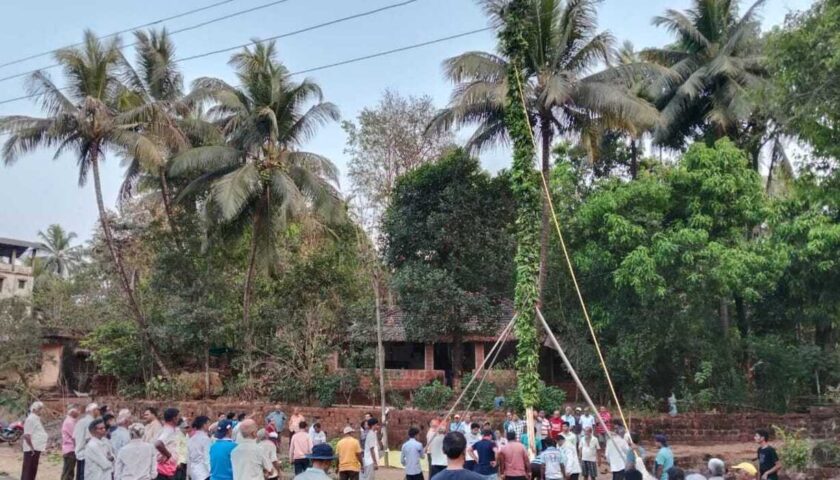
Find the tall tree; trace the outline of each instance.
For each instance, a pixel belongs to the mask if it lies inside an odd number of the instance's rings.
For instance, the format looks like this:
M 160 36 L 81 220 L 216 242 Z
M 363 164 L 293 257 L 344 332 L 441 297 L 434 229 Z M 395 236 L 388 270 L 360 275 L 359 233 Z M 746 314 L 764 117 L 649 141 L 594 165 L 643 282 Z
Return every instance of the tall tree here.
M 348 176 L 352 183 L 352 193 L 358 200 L 363 211 L 366 229 L 370 232 L 377 230 L 383 213 L 389 202 L 391 193 L 398 178 L 404 174 L 441 156 L 444 150 L 451 147 L 454 137 L 450 132 L 427 132 L 426 127 L 437 112 L 430 96 L 404 97 L 395 91 L 387 90 L 376 107 L 362 109 L 356 122 L 342 121 L 342 127 L 348 135 L 345 153 L 349 155 Z
M 67 279 L 77 267 L 81 261 L 82 249 L 80 245 L 73 246 L 71 243 L 77 236 L 75 232 L 66 232 L 59 224 L 53 224 L 48 227 L 46 233 L 39 231 L 38 236 L 43 242 L 43 247 L 42 251 L 44 255 L 42 267 L 45 271 L 53 273 Z
M 675 43 L 662 48 L 652 48 L 641 51 L 642 59 L 667 67 L 670 72 L 651 84 L 651 90 L 662 113 L 662 117 L 654 132 L 654 143 L 674 148 L 682 148 L 691 138 L 705 138 L 710 144 L 725 135 L 736 141 L 753 109 L 753 103 L 748 91 L 760 85 L 766 75 L 758 35 L 760 26 L 755 17 L 764 0 L 757 0 L 739 19 L 737 0 L 693 0 L 693 7 L 683 12 L 671 9 L 653 19 L 653 25 L 664 27 L 676 36 Z
M 507 175 L 492 178 L 480 169 L 478 161 L 459 148 L 447 154 L 437 162 L 422 166 L 399 178 L 383 220 L 384 257 L 393 271 L 392 285 L 398 296 L 407 338 L 411 341 L 433 342 L 444 336 L 450 337 L 453 375 L 459 378 L 463 368 L 463 336 L 496 327 L 501 301 L 508 298 L 512 287 L 514 242 L 509 230 L 514 218 L 515 209 Z
M 212 105 L 208 112 L 224 134 L 225 144 L 193 148 L 173 158 L 170 175 L 198 174 L 185 191 L 207 191 L 205 210 L 209 220 L 223 224 L 230 234 L 239 236 L 250 235 L 250 246 L 244 283 L 242 316 L 247 362 L 253 361 L 253 327 L 250 316 L 252 286 L 257 271 L 276 265 L 278 234 L 286 228 L 290 220 L 306 215 L 331 223 L 344 220 L 345 210 L 337 188 L 338 172 L 330 160 L 318 154 L 298 150 L 313 135 L 318 127 L 339 117 L 336 105 L 324 101 L 320 87 L 309 79 L 296 83 L 290 78 L 288 70 L 278 61 L 274 42 L 259 43 L 232 56 L 229 63 L 235 68 L 241 87 L 236 88 L 216 78 L 198 78 L 188 101 L 206 102 Z
M 521 4 L 523 49 L 519 69 L 524 76 L 522 82 L 529 124 L 540 143 L 543 173 L 548 179 L 552 141 L 559 136 L 580 136 L 584 144 L 594 149 L 600 133 L 605 127 L 624 130 L 635 134 L 653 125 L 657 117 L 655 108 L 643 100 L 631 94 L 614 71 L 591 73 L 600 62 L 609 62 L 613 40 L 612 35 L 597 28 L 596 9 L 599 0 L 528 0 Z M 510 135 L 505 120 L 506 93 L 509 89 L 507 73 L 512 59 L 500 43 L 501 55 L 477 51 L 468 52 L 446 60 L 444 64 L 446 76 L 456 85 L 448 106 L 438 114 L 433 124 L 435 128 L 458 128 L 468 125 L 479 125 L 469 141 L 470 149 L 477 150 L 506 141 Z M 545 282 L 550 228 L 547 202 L 543 199 L 540 245 L 540 293 Z M 495 24 L 502 28 L 506 28 L 509 0 L 483 0 L 483 5 Z
M 29 92 L 38 98 L 48 117 L 8 116 L 0 118 L 0 132 L 8 135 L 3 151 L 4 164 L 11 165 L 21 155 L 42 147 L 56 148 L 55 159 L 68 150 L 75 154 L 79 168 L 79 185 L 84 186 L 92 172 L 96 200 L 102 232 L 115 266 L 129 308 L 145 341 L 159 368 L 168 376 L 168 372 L 153 343 L 149 341 L 147 323 L 118 248 L 114 240 L 101 189 L 100 162 L 104 160 L 106 151 L 137 157 L 143 162 L 154 162 L 159 154 L 152 141 L 136 131 L 136 121 L 143 113 L 131 107 L 134 93 L 119 80 L 126 66 L 120 50 L 120 38 L 113 37 L 103 43 L 92 31 L 86 31 L 81 46 L 62 49 L 55 53 L 56 62 L 62 67 L 66 83 L 65 88 L 59 89 L 48 76 L 40 71 L 33 74 L 28 83 Z

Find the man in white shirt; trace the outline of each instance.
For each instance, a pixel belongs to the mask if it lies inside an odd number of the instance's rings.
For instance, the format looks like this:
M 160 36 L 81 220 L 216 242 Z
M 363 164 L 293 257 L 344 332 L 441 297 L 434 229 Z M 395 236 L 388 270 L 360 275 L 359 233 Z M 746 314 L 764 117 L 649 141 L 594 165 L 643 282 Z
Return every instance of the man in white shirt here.
M 363 467 L 361 480 L 374 480 L 375 476 L 375 471 L 378 470 L 379 458 L 379 454 L 378 433 L 381 427 L 377 419 L 373 418 L 368 420 L 368 432 L 365 437 L 365 441 L 363 449 Z
M 566 451 L 562 447 L 558 448 L 554 440 L 549 438 L 545 438 L 542 443 L 546 448 L 538 455 L 541 472 L 541 478 L 545 480 L 564 480 L 566 477 L 566 463 L 567 465 Z M 564 440 L 561 435 L 557 440 L 562 444 Z
M 179 453 L 179 437 L 183 435 L 178 427 L 180 420 L 180 413 L 178 409 L 174 408 L 167 408 L 164 412 L 164 424 L 157 439 L 153 444 L 158 453 L 157 458 L 157 464 L 158 478 L 162 480 L 175 477 L 180 462 Z M 149 435 L 144 435 L 145 439 Z
M 107 433 L 107 429 L 102 419 L 95 419 L 89 426 L 90 438 L 87 443 L 84 453 L 85 457 L 84 464 L 84 480 L 112 480 L 113 472 L 113 463 L 114 459 L 109 442 L 105 437 Z
M 606 449 L 605 453 L 610 466 L 613 480 L 622 480 L 627 462 L 627 454 L 629 447 L 626 441 L 622 437 L 623 432 L 613 427 L 613 430 L 608 431 L 606 441 Z
M 594 428 L 596 424 L 596 420 L 589 410 L 588 407 L 580 418 L 581 427 L 583 432 L 587 428 Z
M 192 423 L 193 435 L 187 440 L 187 448 L 188 470 L 190 479 L 195 480 L 206 480 L 210 478 L 210 463 L 209 450 L 212 442 L 208 434 L 208 430 L 210 421 L 208 417 L 203 415 L 195 418 Z
M 586 427 L 583 434 L 579 439 L 580 456 L 582 463 L 582 473 L 581 478 L 584 480 L 596 480 L 598 475 L 598 451 L 600 447 L 598 440 L 593 434 L 593 427 Z
M 266 472 L 271 471 L 274 466 L 263 454 L 263 449 L 257 444 L 256 439 L 257 428 L 256 424 L 253 420 L 247 419 L 239 423 L 239 433 L 241 439 L 231 453 L 231 462 L 233 474 L 233 478 L 237 480 L 264 480 Z
M 448 464 L 448 460 L 443 450 L 443 440 L 446 434 L 446 430 L 443 426 L 439 426 L 436 432 L 430 438 L 427 445 L 427 450 L 431 457 L 431 461 L 429 473 L 429 479 L 433 478 L 438 473 L 446 469 Z
M 465 469 L 472 471 L 474 470 L 478 460 L 478 456 L 473 452 L 472 447 L 478 442 L 482 440 L 482 437 L 479 423 L 472 423 L 469 430 L 465 436 L 467 442 L 466 459 L 464 465 Z
M 21 480 L 35 480 L 37 474 L 40 456 L 46 448 L 48 436 L 44 428 L 40 418 L 40 414 L 44 406 L 42 402 L 36 401 L 31 405 L 29 414 L 24 422 L 22 442 L 23 452 L 23 460 Z
M 257 433 L 256 441 L 261 449 L 264 458 L 274 467 L 266 473 L 266 480 L 275 480 L 279 478 L 280 464 L 277 454 L 277 450 L 276 445 L 270 435 L 265 429 L 260 429 Z M 276 439 L 276 433 L 272 432 L 275 437 Z
M 130 438 L 129 442 L 125 445 L 117 452 L 114 473 L 114 478 L 118 480 L 153 480 L 157 477 L 156 458 L 156 452 L 153 445 L 143 442 L 143 438 L 145 431 L 144 425 L 139 423 L 134 423 L 127 428 Z
M 77 463 L 76 470 L 77 473 L 76 480 L 85 480 L 85 452 L 88 441 L 91 437 L 89 430 L 90 425 L 99 415 L 99 408 L 98 404 L 91 402 L 85 408 L 85 415 L 78 420 L 75 425 L 73 434 L 75 446 L 75 455 Z
M 314 446 L 322 443 L 326 443 L 326 434 L 322 429 L 321 424 L 316 422 L 312 427 L 309 433 L 312 442 L 312 446 Z

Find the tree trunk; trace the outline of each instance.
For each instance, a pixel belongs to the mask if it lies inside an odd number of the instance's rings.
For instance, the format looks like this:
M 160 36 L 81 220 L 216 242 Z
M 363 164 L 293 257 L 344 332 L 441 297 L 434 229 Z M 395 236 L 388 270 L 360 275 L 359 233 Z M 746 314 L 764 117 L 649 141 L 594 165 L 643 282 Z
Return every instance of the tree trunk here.
M 381 419 L 382 423 L 381 431 L 383 444 L 386 450 L 388 449 L 387 432 L 386 403 L 386 397 L 385 384 L 386 380 L 385 373 L 385 357 L 382 333 L 381 304 L 381 298 L 380 285 L 378 273 L 374 270 L 372 276 L 372 281 L 375 300 L 377 332 L 377 360 L 379 371 Z M 389 466 L 389 462 L 388 455 L 385 456 L 386 466 Z
M 209 352 L 210 348 L 209 343 L 205 345 L 204 366 L 205 373 L 204 378 L 205 387 L 204 394 L 204 399 L 209 398 L 210 394 L 210 362 L 209 358 L 210 356 Z
M 463 365 L 464 347 L 463 334 L 457 333 L 452 335 L 452 342 L 450 351 L 452 367 L 453 386 L 460 384 L 463 373 Z
M 719 301 L 719 316 L 724 337 L 728 336 L 730 325 L 730 320 L 727 299 L 722 296 Z
M 547 273 L 549 249 L 549 238 L 551 226 L 550 212 L 548 195 L 551 189 L 542 188 L 541 232 L 540 235 L 540 250 L 538 284 L 538 291 L 537 306 L 542 308 L 547 277 Z M 545 178 L 545 182 L 550 188 L 550 150 L 552 133 L 547 120 L 543 119 L 541 122 L 541 144 L 542 149 L 541 168 L 542 174 Z
M 630 171 L 631 179 L 636 180 L 638 173 L 638 150 L 636 140 L 635 138 L 631 138 L 630 145 L 631 160 L 630 167 Z
M 254 225 L 252 231 L 252 236 L 248 263 L 248 267 L 245 280 L 243 298 L 243 329 L 245 337 L 245 346 L 246 362 L 249 376 L 252 374 L 254 341 L 250 318 L 251 291 L 256 268 L 257 232 L 257 227 L 259 220 L 258 214 L 255 214 Z
M 107 246 L 117 269 L 119 277 L 131 311 L 139 328 L 141 336 L 145 342 L 154 361 L 165 377 L 169 378 L 170 374 L 159 354 L 156 347 L 149 337 L 147 323 L 134 294 L 129 277 L 114 241 L 107 216 L 102 195 L 100 175 L 98 162 L 99 144 L 94 144 L 90 153 L 90 161 L 94 179 L 94 184 L 97 206 L 99 211 L 100 221 Z
M 734 299 L 736 310 L 736 315 L 738 324 L 738 328 L 740 333 L 742 337 L 746 337 L 749 331 L 749 323 L 747 315 L 746 306 L 743 297 L 739 295 L 735 295 Z
M 178 234 L 177 224 L 175 223 L 171 200 L 170 192 L 166 175 L 166 169 L 162 167 L 159 170 L 159 178 L 161 193 L 165 214 L 167 218 L 167 221 L 180 249 L 181 246 Z

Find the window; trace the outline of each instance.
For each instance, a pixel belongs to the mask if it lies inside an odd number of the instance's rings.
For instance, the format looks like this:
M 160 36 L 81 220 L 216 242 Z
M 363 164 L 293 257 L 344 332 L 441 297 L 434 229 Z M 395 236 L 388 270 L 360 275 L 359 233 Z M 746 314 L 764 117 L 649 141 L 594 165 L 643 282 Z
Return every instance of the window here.
M 416 369 L 420 370 L 424 369 L 425 363 L 425 345 L 421 343 L 389 342 L 384 344 L 385 356 L 385 369 Z
M 0 293 L 3 289 L 3 288 L 5 277 L 0 276 Z
M 26 287 L 26 280 L 18 280 L 18 289 L 25 289 Z

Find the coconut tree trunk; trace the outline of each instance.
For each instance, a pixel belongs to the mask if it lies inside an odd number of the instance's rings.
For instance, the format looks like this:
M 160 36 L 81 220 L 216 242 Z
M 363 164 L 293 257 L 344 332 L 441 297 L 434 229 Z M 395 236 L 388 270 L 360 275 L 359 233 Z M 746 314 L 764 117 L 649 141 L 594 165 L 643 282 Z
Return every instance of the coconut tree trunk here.
M 177 227 L 174 219 L 170 191 L 166 174 L 166 169 L 162 166 L 159 170 L 159 179 L 163 204 L 166 217 L 171 230 L 177 237 Z
M 547 277 L 547 273 L 549 249 L 550 221 L 550 212 L 548 195 L 549 193 L 546 188 L 542 188 L 542 195 L 541 225 L 540 242 L 540 259 L 538 281 L 538 291 L 537 306 L 542 307 Z M 548 184 L 550 177 L 550 149 L 552 138 L 551 126 L 548 122 L 547 115 L 543 115 L 541 122 L 541 147 L 542 151 L 541 168 L 542 174 Z
M 254 349 L 252 328 L 250 318 L 250 314 L 251 294 L 256 267 L 257 235 L 259 221 L 260 221 L 259 213 L 255 214 L 248 264 L 248 267 L 245 280 L 243 298 L 243 326 L 245 337 L 245 345 L 247 366 L 250 376 L 253 359 L 253 349 Z
M 100 145 L 96 144 L 91 148 L 90 161 L 94 179 L 95 192 L 100 221 L 107 246 L 117 269 L 119 277 L 131 311 L 139 328 L 141 336 L 144 340 L 154 361 L 165 377 L 171 377 L 169 372 L 158 352 L 156 347 L 148 335 L 148 325 L 137 301 L 128 275 L 121 257 L 115 244 L 108 220 L 102 194 L 98 159 Z
M 635 138 L 631 138 L 630 143 L 630 150 L 631 156 L 630 171 L 631 179 L 636 180 L 638 173 L 638 153 L 637 142 Z

